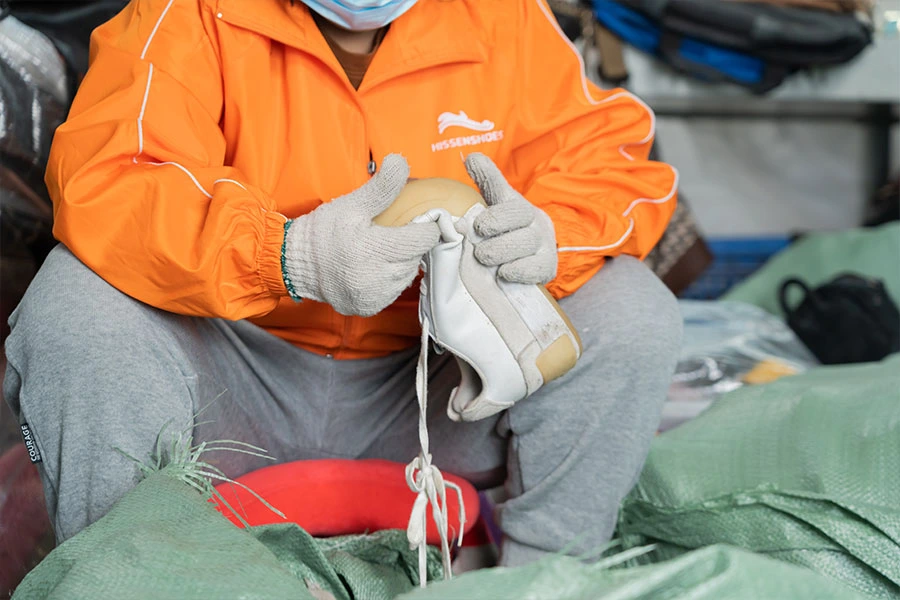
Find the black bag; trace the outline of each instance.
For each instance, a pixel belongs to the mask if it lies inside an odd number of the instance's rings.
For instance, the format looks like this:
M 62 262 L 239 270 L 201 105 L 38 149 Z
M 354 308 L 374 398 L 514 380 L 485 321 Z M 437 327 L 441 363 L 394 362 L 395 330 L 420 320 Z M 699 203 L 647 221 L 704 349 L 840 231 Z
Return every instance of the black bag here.
M 871 43 L 871 26 L 853 14 L 844 14 L 806 8 L 756 3 L 724 2 L 717 0 L 616 0 L 660 22 L 665 30 L 675 35 L 746 53 L 789 68 L 804 68 L 814 66 L 840 64 L 849 61 Z
M 857 55 L 872 42 L 872 24 L 857 15 L 764 3 L 714 0 L 593 0 L 596 18 L 608 29 L 627 42 L 653 55 L 678 70 L 704 80 L 735 82 L 759 93 L 764 93 L 776 87 L 789 75 L 799 70 L 844 63 Z
M 812 290 L 803 281 L 794 278 L 786 280 L 781 286 L 780 301 L 789 325 L 814 355 L 824 364 L 838 364 L 877 361 L 892 353 L 900 351 L 900 311 L 887 292 L 882 281 L 865 278 L 852 274 L 844 274 Z M 787 298 L 791 288 L 800 288 L 804 294 L 802 301 L 792 309 Z

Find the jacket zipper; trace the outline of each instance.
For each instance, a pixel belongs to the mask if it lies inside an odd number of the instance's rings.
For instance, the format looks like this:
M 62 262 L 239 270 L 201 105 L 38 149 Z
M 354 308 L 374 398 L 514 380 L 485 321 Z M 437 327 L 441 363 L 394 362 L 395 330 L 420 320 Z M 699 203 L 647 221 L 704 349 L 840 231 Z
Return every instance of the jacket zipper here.
M 335 350 L 335 356 L 343 351 L 347 345 L 347 341 L 353 327 L 353 317 L 347 316 L 342 316 L 343 324 L 341 339 L 339 347 Z M 367 171 L 370 177 L 374 175 L 377 170 L 377 166 L 372 149 L 369 146 L 368 151 L 368 156 Z

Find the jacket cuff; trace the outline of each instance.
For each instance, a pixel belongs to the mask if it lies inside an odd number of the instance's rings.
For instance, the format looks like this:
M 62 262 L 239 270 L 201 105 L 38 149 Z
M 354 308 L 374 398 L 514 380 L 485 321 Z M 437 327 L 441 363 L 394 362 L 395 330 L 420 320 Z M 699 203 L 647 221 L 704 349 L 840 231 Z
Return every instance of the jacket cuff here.
M 284 215 L 276 212 L 267 212 L 265 216 L 265 230 L 259 264 L 259 272 L 264 285 L 273 296 L 280 297 L 291 295 L 283 274 L 283 251 L 286 232 L 290 222 Z
M 286 262 L 286 251 L 288 235 L 289 232 L 294 220 L 289 220 L 284 223 L 283 228 L 284 233 L 280 256 L 282 279 L 289 295 L 292 299 L 298 302 L 302 300 L 292 281 Z

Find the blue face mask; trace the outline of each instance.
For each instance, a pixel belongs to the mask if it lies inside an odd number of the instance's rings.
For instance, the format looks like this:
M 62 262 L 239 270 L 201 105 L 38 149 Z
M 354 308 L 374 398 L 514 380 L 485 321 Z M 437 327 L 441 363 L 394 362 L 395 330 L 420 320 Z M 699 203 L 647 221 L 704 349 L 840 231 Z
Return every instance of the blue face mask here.
M 411 8 L 417 0 L 302 0 L 307 6 L 328 20 L 346 29 L 354 31 L 362 31 L 378 29 L 388 24 Z

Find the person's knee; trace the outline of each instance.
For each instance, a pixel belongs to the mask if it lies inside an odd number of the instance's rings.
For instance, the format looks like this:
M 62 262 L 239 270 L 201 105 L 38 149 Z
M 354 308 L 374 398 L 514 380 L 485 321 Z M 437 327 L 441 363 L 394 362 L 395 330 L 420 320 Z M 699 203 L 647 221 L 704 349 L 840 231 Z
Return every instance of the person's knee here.
M 11 333 L 6 347 L 11 353 L 22 352 L 33 353 L 78 351 L 93 339 L 103 339 L 112 344 L 116 338 L 134 339 L 135 331 L 129 331 L 128 323 L 140 318 L 146 307 L 115 289 L 84 264 L 62 245 L 58 245 L 49 254 L 10 319 Z
M 658 372 L 660 377 L 670 378 L 680 349 L 683 322 L 676 298 L 650 269 L 635 258 L 624 256 L 609 261 L 600 272 L 571 297 L 564 300 L 562 305 L 579 330 L 584 348 L 582 361 L 587 364 L 601 361 L 606 365 L 614 363 L 620 373 L 647 376 Z
M 60 245 L 50 253 L 10 319 L 11 330 L 5 345 L 8 364 L 3 388 L 5 398 L 17 416 L 29 401 L 32 411 L 45 410 L 54 415 L 61 407 L 54 407 L 54 401 L 76 389 L 102 402 L 116 403 L 115 399 L 98 397 L 102 388 L 119 389 L 118 371 L 141 370 L 149 355 L 139 349 L 149 347 L 150 338 L 158 341 L 162 333 L 152 309 L 116 290 Z
M 650 366 L 658 368 L 661 364 L 674 366 L 681 345 L 683 322 L 677 300 L 670 290 L 663 283 L 647 266 L 629 257 L 636 271 L 632 275 L 634 286 L 629 294 L 623 298 L 622 302 L 614 306 L 615 313 L 625 326 L 626 330 L 623 339 L 625 343 L 624 354 L 634 360 L 645 361 Z

